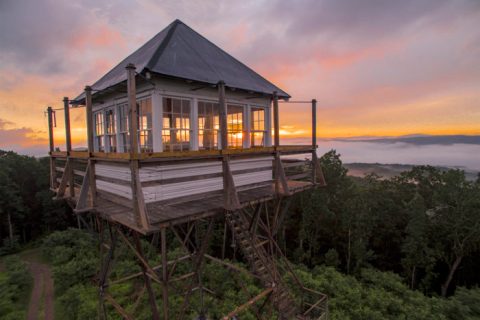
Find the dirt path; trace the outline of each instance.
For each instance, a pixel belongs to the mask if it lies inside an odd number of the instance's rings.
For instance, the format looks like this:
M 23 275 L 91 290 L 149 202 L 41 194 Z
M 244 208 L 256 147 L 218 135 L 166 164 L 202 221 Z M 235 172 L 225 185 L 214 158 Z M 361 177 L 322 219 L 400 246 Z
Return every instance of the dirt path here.
M 33 278 L 33 286 L 28 309 L 27 320 L 38 320 L 36 319 L 50 320 L 54 320 L 54 285 L 52 275 L 49 266 L 39 261 L 38 255 L 34 252 L 34 253 L 22 255 L 22 259 L 27 263 Z

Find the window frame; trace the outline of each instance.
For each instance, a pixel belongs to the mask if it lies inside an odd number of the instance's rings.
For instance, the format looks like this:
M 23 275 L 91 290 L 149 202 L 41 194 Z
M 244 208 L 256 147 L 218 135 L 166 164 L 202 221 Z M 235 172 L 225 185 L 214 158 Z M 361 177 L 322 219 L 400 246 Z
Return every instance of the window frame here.
M 105 147 L 105 152 L 117 152 L 118 145 L 117 142 L 117 114 L 115 106 L 110 106 L 104 109 L 104 122 L 105 130 L 104 128 L 105 135 L 104 133 L 105 139 L 104 137 Z M 109 113 L 113 115 L 113 119 L 109 118 Z M 112 139 L 113 141 L 113 148 L 112 145 Z
M 149 152 L 153 152 L 153 139 L 154 141 L 153 132 L 153 101 L 152 96 L 148 95 L 150 96 L 140 97 L 136 99 L 137 116 L 137 130 L 138 146 L 141 153 Z M 142 102 L 149 100 L 150 106 L 150 121 L 148 118 L 148 112 L 145 116 L 142 112 L 141 107 L 142 107 Z M 142 137 L 146 137 L 145 142 L 146 143 L 142 143 Z M 144 119 L 146 125 L 144 127 Z M 145 117 L 145 119 L 142 118 Z
M 247 112 L 246 111 L 247 105 L 239 103 L 233 102 L 227 102 L 227 129 L 228 149 L 244 149 L 245 131 L 245 127 L 244 125 Z M 229 113 L 229 107 L 241 108 L 242 112 L 240 114 L 239 112 L 235 113 L 237 116 L 236 121 L 238 122 L 234 123 L 233 114 L 232 117 Z M 239 119 L 238 117 L 239 113 L 242 117 Z M 238 138 L 238 134 L 240 134 L 240 138 Z M 235 127 L 235 129 L 232 128 Z M 235 140 L 235 146 L 234 142 Z
M 267 146 L 267 138 L 268 130 L 267 126 L 268 124 L 267 120 L 268 112 L 266 106 L 256 105 L 251 105 L 250 108 L 249 130 L 250 138 L 250 148 L 258 148 Z M 255 145 L 255 137 L 253 136 L 257 133 L 263 133 L 262 141 L 261 145 Z M 259 110 L 263 111 L 263 119 L 255 119 L 255 111 Z M 263 124 L 263 129 L 255 128 L 255 124 L 262 122 Z
M 196 137 L 198 145 L 198 150 L 218 150 L 221 143 L 220 128 L 220 117 L 219 102 L 214 100 L 202 99 L 197 99 L 197 128 Z M 200 135 L 200 130 L 205 131 L 204 124 L 202 129 L 200 126 L 200 103 L 210 104 L 212 107 L 213 112 L 216 104 L 217 108 L 217 113 L 212 112 L 213 116 L 213 129 L 206 129 L 213 132 L 213 146 L 210 148 L 206 148 L 200 142 L 200 136 L 204 137 L 204 133 Z M 199 146 L 202 145 L 202 147 Z
M 105 112 L 103 108 L 93 113 L 94 123 L 94 148 L 95 152 L 105 152 Z M 99 121 L 99 117 L 101 117 L 101 121 Z
M 177 95 L 161 95 L 160 99 L 162 107 L 160 115 L 161 131 L 161 143 L 163 152 L 175 152 L 188 151 L 192 150 L 193 143 L 191 139 L 196 138 L 191 134 L 193 133 L 192 126 L 194 104 L 192 99 L 188 97 Z M 172 110 L 169 115 L 177 114 L 182 115 L 180 118 L 180 127 L 165 126 L 165 120 L 169 118 L 164 117 L 167 108 L 166 99 L 172 99 Z M 173 100 L 180 100 L 180 113 L 173 112 Z M 179 133 L 181 138 L 183 132 L 186 141 L 184 141 L 182 137 L 180 142 L 171 143 L 173 135 L 176 139 Z M 188 113 L 183 113 L 184 101 L 188 102 L 189 109 Z M 169 137 L 167 143 L 165 137 Z M 183 120 L 188 119 L 188 122 Z M 188 114 L 188 117 L 184 116 Z M 168 132 L 168 134 L 164 133 Z

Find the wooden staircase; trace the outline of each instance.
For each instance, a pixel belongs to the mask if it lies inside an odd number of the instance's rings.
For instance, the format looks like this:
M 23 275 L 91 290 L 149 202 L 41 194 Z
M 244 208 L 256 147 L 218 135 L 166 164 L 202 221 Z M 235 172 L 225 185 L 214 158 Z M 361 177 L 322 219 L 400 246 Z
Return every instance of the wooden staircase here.
M 304 319 L 298 316 L 299 312 L 298 307 L 289 290 L 283 282 L 281 276 L 276 267 L 275 263 L 272 258 L 267 252 L 254 233 L 249 230 L 249 223 L 242 211 L 239 210 L 235 211 L 227 211 L 226 216 L 227 222 L 233 231 L 235 239 L 238 243 L 252 270 L 257 275 L 264 286 L 273 288 L 273 302 L 279 314 L 279 319 Z

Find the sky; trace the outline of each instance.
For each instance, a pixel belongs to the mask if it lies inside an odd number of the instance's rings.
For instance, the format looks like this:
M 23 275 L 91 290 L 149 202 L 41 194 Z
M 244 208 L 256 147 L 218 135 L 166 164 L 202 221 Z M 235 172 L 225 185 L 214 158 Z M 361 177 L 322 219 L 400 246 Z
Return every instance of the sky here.
M 289 93 L 293 100 L 318 99 L 318 133 L 319 137 L 394 136 L 420 133 L 437 135 L 452 134 L 480 134 L 480 0 L 410 0 L 394 1 L 372 0 L 252 0 L 230 1 L 86 0 L 66 1 L 56 0 L 0 0 L 0 149 L 11 149 L 32 154 L 45 151 L 48 143 L 45 107 L 62 108 L 64 95 L 73 99 L 87 85 L 91 85 L 120 61 L 177 18 Z M 283 135 L 292 137 L 307 136 L 311 130 L 309 105 L 282 104 L 280 117 Z M 72 126 L 74 143 L 81 144 L 85 136 L 85 116 L 82 110 L 72 110 Z M 55 135 L 60 144 L 64 138 L 62 112 L 58 112 Z

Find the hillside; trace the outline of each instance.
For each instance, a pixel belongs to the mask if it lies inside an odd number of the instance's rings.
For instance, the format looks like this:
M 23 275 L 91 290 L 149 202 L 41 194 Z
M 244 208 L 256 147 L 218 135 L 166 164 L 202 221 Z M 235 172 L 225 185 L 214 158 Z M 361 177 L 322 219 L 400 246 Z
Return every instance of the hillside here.
M 355 177 L 363 177 L 368 174 L 374 173 L 384 178 L 389 179 L 395 176 L 399 175 L 403 172 L 409 171 L 416 166 L 408 164 L 393 164 L 371 163 L 345 163 L 344 167 L 348 169 L 348 175 Z M 468 180 L 472 181 L 477 179 L 479 172 L 463 168 L 435 167 L 442 171 L 447 171 L 450 169 L 457 169 L 465 171 L 465 175 Z

